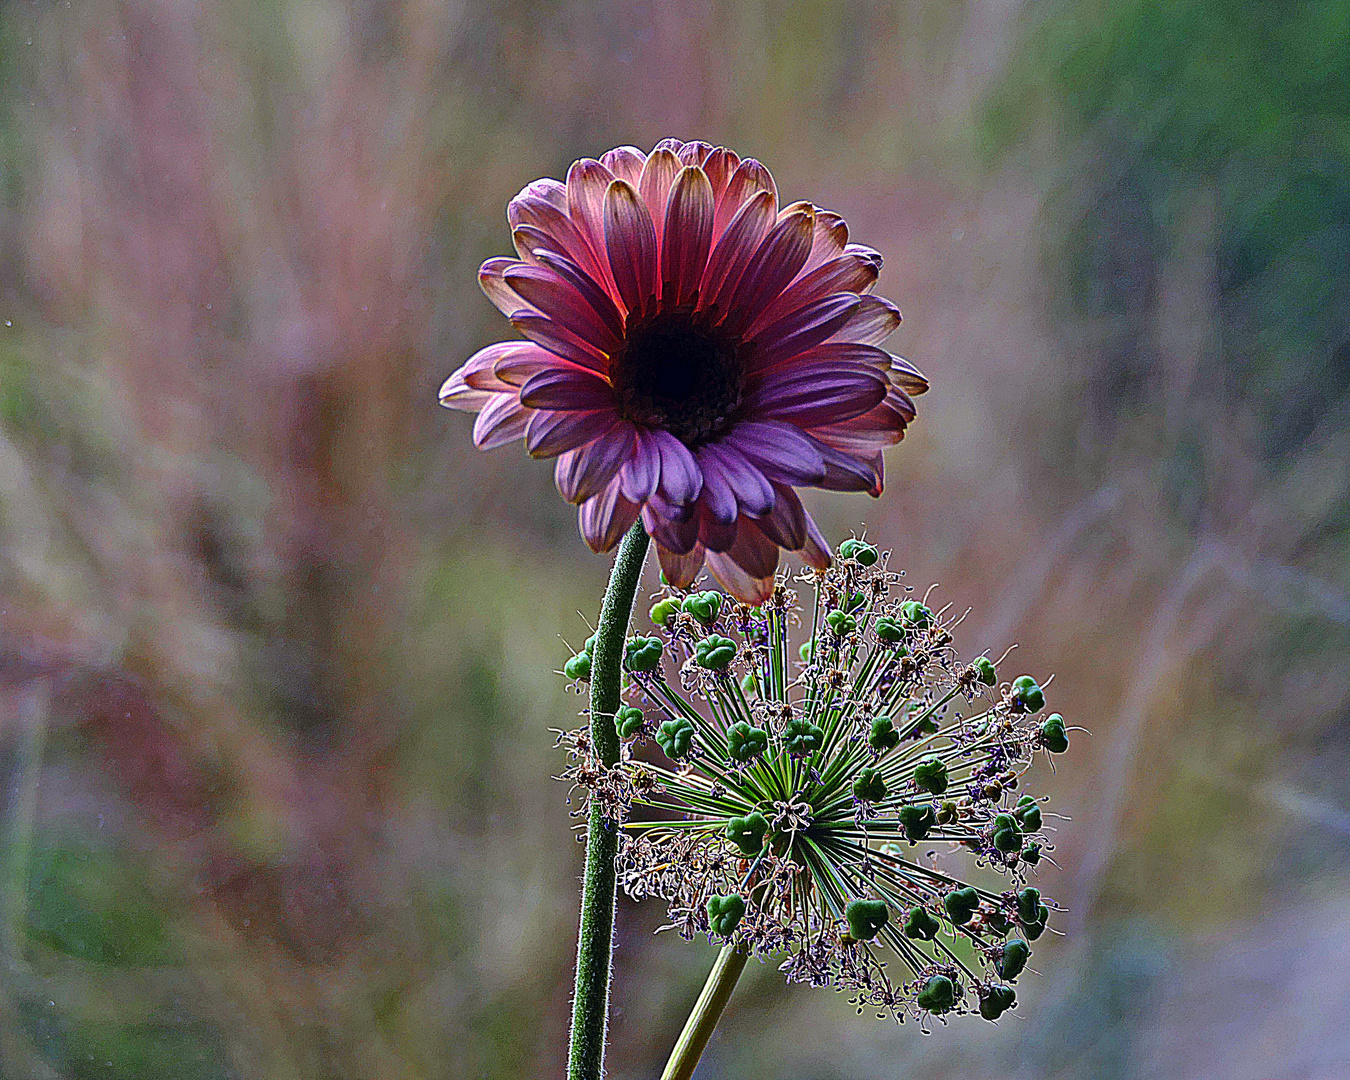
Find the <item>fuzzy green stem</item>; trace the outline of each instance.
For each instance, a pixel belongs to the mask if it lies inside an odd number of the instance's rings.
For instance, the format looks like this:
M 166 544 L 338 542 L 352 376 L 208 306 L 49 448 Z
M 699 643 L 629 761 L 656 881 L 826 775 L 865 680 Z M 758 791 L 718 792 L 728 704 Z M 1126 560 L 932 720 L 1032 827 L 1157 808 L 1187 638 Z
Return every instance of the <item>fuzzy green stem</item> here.
M 605 817 L 598 803 L 592 802 L 589 812 L 568 1072 L 568 1080 L 598 1080 L 602 1077 L 608 1013 L 616 886 L 616 866 L 619 832 L 618 823 Z M 619 741 L 614 718 L 620 703 L 621 660 L 635 594 L 649 544 L 649 537 L 638 521 L 621 542 L 602 605 L 591 668 L 590 703 L 590 731 L 595 752 L 603 765 L 612 766 L 619 760 Z
M 747 962 L 748 952 L 743 947 L 728 943 L 721 951 L 666 1065 L 661 1080 L 689 1080 L 693 1073 Z

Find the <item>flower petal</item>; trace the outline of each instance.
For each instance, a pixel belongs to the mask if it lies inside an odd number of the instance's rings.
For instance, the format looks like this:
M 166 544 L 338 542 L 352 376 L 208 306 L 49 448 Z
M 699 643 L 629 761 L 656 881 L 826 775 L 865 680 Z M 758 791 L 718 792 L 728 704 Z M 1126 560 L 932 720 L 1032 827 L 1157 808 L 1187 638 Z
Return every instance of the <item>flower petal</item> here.
M 744 406 L 756 417 L 787 420 L 804 427 L 836 423 L 862 414 L 883 400 L 888 388 L 886 376 L 865 365 L 827 361 L 785 365 L 763 377 L 749 388 L 744 398 Z
M 714 450 L 710 444 L 699 448 L 695 453 L 703 478 L 703 489 L 699 501 L 700 509 L 717 523 L 726 526 L 734 523 L 738 515 L 736 492 L 727 473 L 723 457 Z M 710 545 L 715 550 L 724 550 L 726 545 Z
M 756 524 L 769 539 L 786 550 L 797 551 L 805 545 L 807 536 L 807 516 L 799 497 L 791 487 L 775 483 L 774 488 L 776 497 L 773 507 L 769 513 L 756 520 Z
M 443 384 L 441 391 L 442 399 L 462 389 L 470 389 L 497 393 L 514 392 L 514 387 L 502 379 L 495 372 L 495 365 L 522 347 L 529 348 L 528 343 L 516 341 L 494 343 L 477 351 Z
M 713 198 L 711 185 L 706 175 L 700 168 L 694 166 L 682 169 L 673 182 L 663 227 L 661 253 L 661 271 L 664 297 L 667 303 L 676 306 L 692 302 L 697 295 L 711 246 L 713 215 Z
M 612 149 L 601 156 L 600 162 L 617 178 L 624 180 L 636 188 L 639 181 L 646 156 L 640 149 L 629 144 Z
M 579 527 L 583 538 L 591 549 L 597 553 L 610 550 L 638 517 L 639 507 L 621 496 L 618 477 L 614 478 L 604 490 L 582 504 L 579 513 Z
M 525 432 L 529 421 L 536 414 L 520 405 L 516 394 L 494 394 L 493 400 L 487 403 L 478 414 L 473 429 L 473 440 L 476 447 L 483 450 L 488 450 L 520 438 Z
M 725 188 L 719 195 L 715 213 L 714 236 L 719 237 L 748 202 L 760 191 L 768 191 L 774 212 L 777 208 L 777 191 L 771 174 L 761 163 L 751 157 L 740 161 L 727 180 Z
M 718 147 L 711 152 L 701 165 L 708 176 L 714 193 L 715 206 L 721 199 L 731 178 L 740 164 L 740 159 L 735 153 L 723 147 Z
M 520 260 L 499 257 L 486 260 L 480 268 L 478 276 L 480 287 L 486 296 L 500 312 L 509 318 L 518 311 L 532 312 L 536 310 L 532 305 L 513 290 L 505 280 L 504 275 L 509 270 L 524 265 Z
M 660 476 L 661 454 L 649 430 L 640 428 L 635 430 L 636 440 L 623 466 L 620 476 L 622 494 L 631 501 L 641 504 L 646 502 L 656 491 Z
M 712 145 L 699 139 L 685 144 L 675 152 L 682 165 L 696 165 L 701 166 L 714 149 Z
M 815 217 L 812 250 L 803 269 L 803 273 L 809 273 L 821 265 L 836 258 L 845 253 L 849 234 L 847 225 L 843 218 L 836 213 L 818 208 Z
M 571 365 L 560 365 L 541 371 L 529 378 L 519 390 L 520 402 L 529 408 L 568 411 L 598 411 L 613 407 L 613 392 L 608 382 L 592 371 Z
M 632 453 L 635 430 L 630 423 L 619 422 L 602 435 L 587 444 L 565 452 L 558 457 L 555 467 L 555 481 L 559 491 L 569 502 L 580 503 L 600 493 L 615 477 Z
M 503 271 L 504 283 L 535 310 L 543 314 L 604 354 L 609 355 L 619 348 L 622 332 L 607 323 L 581 293 L 558 273 L 547 266 L 525 266 L 517 264 Z
M 757 192 L 748 200 L 717 241 L 709 258 L 700 289 L 699 308 L 707 308 L 712 306 L 724 288 L 729 293 L 738 281 L 758 246 L 773 225 L 774 205 L 772 195 L 762 190 Z
M 837 449 L 808 434 L 820 452 L 826 468 L 826 475 L 813 486 L 826 490 L 856 492 L 861 491 L 873 492 L 879 488 L 880 478 L 869 464 Z
M 658 543 L 657 552 L 662 571 L 669 583 L 677 589 L 687 589 L 693 584 L 704 564 L 705 552 L 702 546 L 696 543 L 688 552 L 683 554 L 673 551 Z
M 738 423 L 722 440 L 723 444 L 733 446 L 770 480 L 788 484 L 815 485 L 825 476 L 825 465 L 817 446 L 796 426 L 788 422 L 755 420 Z
M 726 482 L 734 495 L 739 512 L 755 517 L 761 516 L 772 509 L 775 496 L 773 488 L 763 474 L 754 466 L 733 446 L 718 441 L 701 447 L 697 455 L 706 477 L 709 471 L 708 460 L 713 460 L 719 477 Z
M 751 353 L 749 366 L 753 370 L 768 368 L 804 352 L 828 338 L 847 322 L 863 300 L 854 293 L 839 293 L 819 300 L 785 316 L 767 327 L 749 342 Z
M 799 553 L 804 560 L 815 569 L 822 571 L 828 569 L 833 560 L 831 550 L 809 512 L 806 516 L 807 530 L 807 540 Z
M 736 542 L 725 553 L 709 552 L 706 557 L 707 567 L 720 584 L 732 595 L 743 603 L 757 605 L 764 603 L 773 593 L 779 549 L 750 523 L 745 521 L 742 532 L 738 532 Z
M 798 276 L 778 297 L 766 305 L 746 331 L 747 336 L 752 337 L 782 317 L 824 297 L 843 292 L 864 293 L 875 285 L 881 267 L 880 260 L 873 260 L 857 254 L 845 254 Z
M 609 288 L 598 282 L 577 264 L 560 253 L 541 248 L 532 252 L 540 264 L 555 272 L 576 290 L 617 338 L 622 338 L 624 333 L 623 316 L 616 305 Z
M 655 228 L 657 245 L 659 251 L 669 196 L 674 179 L 681 168 L 679 160 L 670 150 L 662 148 L 654 151 L 646 160 L 637 187 L 640 196 L 646 206 Z
M 563 205 L 561 209 L 552 203 L 539 198 L 519 196 L 508 206 L 508 219 L 514 231 L 527 227 L 536 229 L 549 239 L 548 247 L 564 254 L 598 278 L 604 277 L 601 265 L 589 242 L 569 216 L 566 208 L 565 189 L 559 186 L 563 193 Z
M 604 213 L 604 231 L 610 269 L 620 296 L 629 312 L 642 312 L 656 292 L 657 260 L 656 234 L 650 215 L 634 187 L 623 180 L 615 179 L 606 190 Z
M 698 507 L 698 538 L 700 543 L 711 552 L 724 552 L 735 543 L 737 527 L 735 515 L 730 521 L 723 520 L 708 508 L 707 503 L 709 496 L 709 486 L 705 481 L 705 490 Z
M 881 345 L 900 324 L 901 316 L 897 307 L 889 301 L 877 296 L 865 296 L 845 324 L 835 331 L 830 340 L 876 345 Z
M 674 507 L 664 501 L 658 494 L 647 500 L 643 507 L 642 514 L 644 525 L 651 537 L 673 553 L 685 554 L 692 550 L 698 542 L 699 518 L 693 507 Z
M 504 351 L 494 363 L 493 372 L 500 382 L 511 388 L 519 388 L 531 377 L 541 371 L 571 364 L 530 341 L 504 343 L 515 347 Z
M 612 410 L 597 410 L 588 412 L 566 411 L 535 411 L 530 416 L 524 432 L 527 451 L 534 458 L 548 458 L 583 445 L 609 430 L 614 425 L 615 415 Z
M 908 361 L 896 355 L 891 355 L 890 378 L 892 383 L 900 389 L 911 395 L 918 395 L 927 391 L 929 384 L 925 376 Z
M 758 247 L 735 286 L 723 301 L 719 296 L 718 307 L 726 312 L 725 321 L 729 329 L 736 332 L 751 324 L 769 303 L 774 300 L 797 275 L 810 250 L 813 221 L 813 212 L 808 203 L 805 208 L 781 217 Z
M 702 472 L 693 453 L 677 438 L 668 432 L 654 429 L 648 433 L 661 458 L 660 469 L 659 491 L 666 501 L 675 506 L 687 506 L 693 504 L 700 496 L 704 482 Z
M 590 342 L 577 336 L 560 323 L 541 315 L 524 314 L 511 318 L 512 325 L 529 339 L 550 352 L 577 365 L 601 372 L 608 371 L 609 358 L 606 354 Z

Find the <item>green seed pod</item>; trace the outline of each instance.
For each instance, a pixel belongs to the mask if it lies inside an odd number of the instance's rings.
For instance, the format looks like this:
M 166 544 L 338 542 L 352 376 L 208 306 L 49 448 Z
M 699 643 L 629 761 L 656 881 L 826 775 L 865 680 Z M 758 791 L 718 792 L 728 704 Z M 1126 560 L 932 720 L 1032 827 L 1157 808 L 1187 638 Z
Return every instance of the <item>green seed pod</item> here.
M 709 625 L 716 620 L 723 602 L 722 594 L 715 591 L 705 591 L 686 596 L 681 605 L 684 611 L 692 615 L 703 624 Z
M 735 893 L 726 896 L 712 895 L 707 899 L 706 908 L 712 933 L 726 938 L 735 930 L 745 913 L 746 905 L 743 897 Z
M 984 919 L 986 924 L 997 934 L 1005 934 L 1011 928 L 1012 924 L 1006 913 L 998 908 L 985 914 Z
M 812 641 L 808 641 L 799 646 L 799 657 L 803 663 L 811 663 L 813 655 Z
M 663 645 L 660 638 L 637 636 L 626 641 L 624 665 L 628 670 L 638 672 L 647 672 L 655 670 L 660 664 L 663 650 Z
M 880 616 L 875 620 L 874 628 L 878 640 L 892 645 L 903 641 L 905 634 L 904 626 L 895 618 L 890 616 Z
M 664 598 L 653 604 L 649 610 L 649 615 L 653 624 L 663 627 L 667 626 L 670 620 L 680 609 L 680 604 L 673 598 Z
M 1035 713 L 1045 707 L 1045 697 L 1042 689 L 1033 677 L 1029 675 L 1022 675 L 1013 681 L 1012 686 L 1011 711 L 1015 713 Z
M 878 770 L 874 768 L 869 767 L 861 769 L 853 783 L 852 790 L 855 797 L 860 800 L 875 803 L 884 800 L 887 794 L 887 789 L 884 781 Z
M 884 900 L 855 900 L 848 905 L 845 913 L 850 935 L 859 942 L 873 939 L 887 923 L 889 919 L 889 912 Z
M 943 899 L 943 905 L 952 922 L 958 925 L 963 925 L 971 920 L 980 903 L 979 897 L 974 887 L 966 886 L 948 893 Z
M 1030 955 L 1030 950 L 1027 942 L 1019 938 L 1012 938 L 1005 942 L 994 962 L 995 969 L 1000 977 L 1009 981 L 1015 980 L 1025 967 Z
M 915 940 L 932 941 L 940 929 L 940 921 L 922 906 L 912 908 L 903 927 L 903 932 L 906 937 Z
M 998 683 L 995 665 L 987 656 L 982 656 L 975 659 L 971 665 L 975 670 L 979 681 L 986 686 L 994 686 Z
M 995 849 L 1004 854 L 1010 854 L 1019 851 L 1022 843 L 1022 838 L 1015 819 L 1009 814 L 997 814 L 993 822 L 992 839 Z
M 744 721 L 738 721 L 730 726 L 727 731 L 728 756 L 739 763 L 746 763 L 763 753 L 768 744 L 768 731 L 757 728 Z
M 795 718 L 785 725 L 783 734 L 787 749 L 792 756 L 806 757 L 820 749 L 824 738 L 824 729 L 803 718 Z
M 874 750 L 884 754 L 899 744 L 900 736 L 896 730 L 890 716 L 882 715 L 873 718 L 867 744 Z
M 1041 897 L 1038 889 L 1031 887 L 1026 887 L 1017 894 L 1017 908 L 1019 920 L 1024 923 L 1039 921 L 1038 910 L 1041 906 Z
M 571 657 L 564 665 L 563 674 L 570 680 L 578 680 L 585 681 L 590 679 L 592 665 L 591 655 L 584 650 Z
M 920 1007 L 936 1014 L 945 1013 L 955 1005 L 955 988 L 950 978 L 942 975 L 933 975 L 927 982 L 924 990 L 917 995 L 916 1002 Z
M 763 847 L 764 838 L 767 832 L 768 824 L 764 816 L 757 811 L 743 817 L 733 817 L 728 821 L 724 831 L 725 837 L 736 844 L 743 854 L 750 856 L 759 854 Z
M 1025 845 L 1021 852 L 1021 859 L 1029 865 L 1034 866 L 1038 864 L 1042 855 L 1042 849 L 1040 844 L 1033 842 Z
M 713 634 L 695 643 L 695 660 L 698 665 L 709 670 L 721 670 L 726 668 L 736 656 L 737 647 L 733 640 Z
M 825 620 L 834 632 L 842 637 L 856 630 L 857 623 L 855 618 L 840 610 L 834 610 L 827 614 Z
M 957 804 L 954 801 L 948 800 L 942 803 L 937 813 L 937 823 L 941 825 L 948 825 L 953 824 L 959 820 L 959 813 Z
M 1016 993 L 1011 987 L 1003 985 L 995 985 L 987 988 L 981 995 L 979 1010 L 982 1017 L 991 1021 L 997 1020 L 1002 1013 L 1016 1004 Z
M 934 795 L 944 794 L 947 790 L 949 781 L 947 765 L 937 756 L 933 755 L 926 758 L 916 766 L 914 774 L 914 781 L 917 787 Z
M 629 738 L 640 733 L 644 725 L 644 715 L 642 709 L 632 706 L 623 706 L 616 713 L 616 725 L 619 735 L 624 738 Z
M 876 564 L 879 558 L 879 553 L 876 547 L 866 543 L 860 542 L 857 547 L 852 557 L 864 567 L 870 567 Z
M 838 547 L 837 552 L 840 558 L 846 559 L 853 558 L 858 548 L 863 543 L 855 538 L 850 538 L 841 542 Z
M 1023 831 L 1033 833 L 1041 829 L 1043 822 L 1041 810 L 1035 799 L 1030 796 L 1022 796 L 1013 812 L 1013 816 L 1020 824 Z
M 1069 744 L 1063 717 L 1058 713 L 1053 713 L 1042 722 L 1039 729 L 1040 743 L 1049 752 L 1058 754 L 1067 751 Z
M 693 723 L 685 717 L 666 720 L 658 726 L 655 737 L 656 741 L 666 755 L 674 761 L 686 756 L 692 748 L 695 731 Z
M 899 808 L 898 817 L 905 831 L 906 838 L 912 842 L 922 841 L 936 824 L 936 817 L 932 806 L 928 804 L 909 804 Z
M 903 602 L 900 606 L 900 618 L 904 624 L 917 629 L 924 629 L 930 626 L 933 620 L 933 614 L 930 609 L 920 602 L 912 600 Z
M 1037 919 L 1033 922 L 1022 922 L 1022 929 L 1027 939 L 1033 941 L 1040 937 L 1048 925 L 1049 910 L 1046 905 L 1040 904 L 1037 909 Z

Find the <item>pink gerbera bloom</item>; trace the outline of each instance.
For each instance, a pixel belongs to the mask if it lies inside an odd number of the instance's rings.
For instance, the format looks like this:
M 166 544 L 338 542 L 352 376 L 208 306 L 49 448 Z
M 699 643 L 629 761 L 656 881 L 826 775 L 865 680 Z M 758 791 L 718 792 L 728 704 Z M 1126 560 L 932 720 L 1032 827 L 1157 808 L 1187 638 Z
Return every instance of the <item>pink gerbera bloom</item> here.
M 775 182 L 763 164 L 702 142 L 663 141 L 648 155 L 626 146 L 572 164 L 565 183 L 543 178 L 527 186 L 507 207 L 518 259 L 490 258 L 479 271 L 483 290 L 526 339 L 489 345 L 470 358 L 440 389 L 441 404 L 478 413 L 473 440 L 484 450 L 522 437 L 532 457 L 556 457 L 556 483 L 565 498 L 579 505 L 580 533 L 596 552 L 610 550 L 640 515 L 671 584 L 689 586 L 705 562 L 718 581 L 741 601 L 761 603 L 772 589 L 781 547 L 821 569 L 830 563 L 829 549 L 793 488 L 882 492 L 883 450 L 901 439 L 927 381 L 912 365 L 880 348 L 901 320 L 896 307 L 870 292 L 883 262 L 876 250 L 848 242 L 848 228 L 838 215 L 801 201 L 779 210 Z

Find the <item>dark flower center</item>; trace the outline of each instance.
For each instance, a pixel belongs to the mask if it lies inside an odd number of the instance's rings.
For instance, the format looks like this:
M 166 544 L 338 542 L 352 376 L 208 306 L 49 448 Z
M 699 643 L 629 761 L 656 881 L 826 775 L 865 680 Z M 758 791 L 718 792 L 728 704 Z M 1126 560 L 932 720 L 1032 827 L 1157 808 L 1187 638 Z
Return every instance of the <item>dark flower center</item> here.
M 612 360 L 611 375 L 620 415 L 643 426 L 667 430 L 692 448 L 724 432 L 741 400 L 743 368 L 734 339 L 685 312 L 666 312 L 630 327 L 625 346 Z

